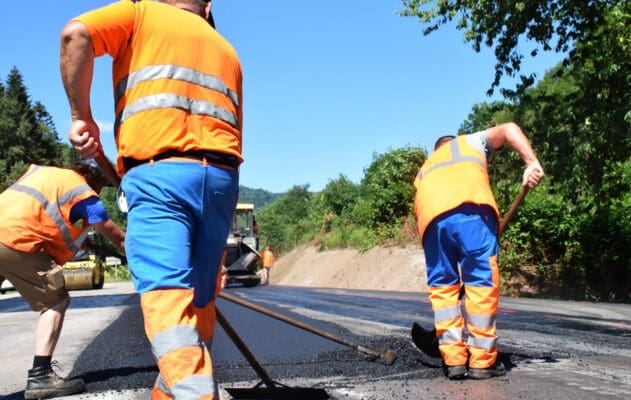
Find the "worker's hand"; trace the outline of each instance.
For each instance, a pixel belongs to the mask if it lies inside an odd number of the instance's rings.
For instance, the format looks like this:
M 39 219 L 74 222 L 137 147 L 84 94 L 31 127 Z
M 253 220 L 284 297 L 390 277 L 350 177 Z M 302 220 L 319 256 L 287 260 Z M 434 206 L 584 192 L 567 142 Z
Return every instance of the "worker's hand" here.
M 544 177 L 544 173 L 543 169 L 540 164 L 538 162 L 528 165 L 526 168 L 523 175 L 522 185 L 527 187 L 531 189 L 535 187 L 540 184 Z
M 98 154 L 103 152 L 100 140 L 100 132 L 96 123 L 92 120 L 77 120 L 79 119 L 73 121 L 69 131 L 69 141 L 81 156 L 84 159 L 94 159 Z

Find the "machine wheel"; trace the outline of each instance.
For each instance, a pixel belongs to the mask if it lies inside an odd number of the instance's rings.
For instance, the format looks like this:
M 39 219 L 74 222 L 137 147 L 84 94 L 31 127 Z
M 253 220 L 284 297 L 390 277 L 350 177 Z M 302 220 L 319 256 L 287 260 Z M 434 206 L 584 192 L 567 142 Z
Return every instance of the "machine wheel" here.
M 99 265 L 99 267 L 94 269 L 93 274 L 93 281 L 92 285 L 93 289 L 102 289 L 104 285 L 104 269 L 102 265 Z

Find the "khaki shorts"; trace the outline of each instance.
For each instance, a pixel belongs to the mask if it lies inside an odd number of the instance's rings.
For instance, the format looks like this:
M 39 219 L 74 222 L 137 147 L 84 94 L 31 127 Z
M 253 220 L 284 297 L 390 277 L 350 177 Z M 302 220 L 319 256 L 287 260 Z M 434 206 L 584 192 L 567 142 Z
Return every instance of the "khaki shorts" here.
M 66 300 L 69 296 L 66 288 L 61 266 L 57 265 L 48 254 L 43 252 L 33 253 L 17 251 L 0 243 L 0 275 L 9 280 L 20 294 L 29 304 L 33 311 L 44 311 Z

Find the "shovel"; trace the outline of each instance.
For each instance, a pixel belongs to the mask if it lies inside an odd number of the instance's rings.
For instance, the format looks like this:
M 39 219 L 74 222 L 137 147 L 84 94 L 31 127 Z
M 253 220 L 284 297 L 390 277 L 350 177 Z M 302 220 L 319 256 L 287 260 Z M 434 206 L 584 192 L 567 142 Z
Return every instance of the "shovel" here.
M 439 350 L 439 343 L 435 328 L 429 330 L 424 328 L 416 322 L 414 322 L 411 329 L 411 334 L 413 342 L 420 350 L 431 357 L 440 358 L 441 354 Z M 498 239 L 505 229 L 508 223 L 514 216 L 519 206 L 522 202 L 528 191 L 528 185 L 523 185 L 508 211 L 506 213 L 500 223 L 498 234 Z M 461 285 L 460 290 L 460 299 L 464 298 L 465 292 L 464 285 Z

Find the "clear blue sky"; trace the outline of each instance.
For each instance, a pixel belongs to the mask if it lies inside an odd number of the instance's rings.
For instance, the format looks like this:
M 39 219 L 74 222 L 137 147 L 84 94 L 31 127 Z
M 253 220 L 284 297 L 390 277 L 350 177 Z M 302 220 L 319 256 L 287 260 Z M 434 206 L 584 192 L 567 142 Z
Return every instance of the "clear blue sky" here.
M 286 191 L 295 185 L 309 184 L 312 191 L 322 190 L 328 182 L 342 175 L 359 184 L 374 155 L 409 145 L 430 149 L 437 136 L 456 132 L 471 110 L 473 104 L 491 100 L 485 94 L 493 79 L 495 59 L 491 50 L 475 53 L 452 24 L 426 37 L 417 19 L 400 17 L 395 13 L 402 8 L 400 0 L 332 0 L 310 1 L 214 0 L 213 9 L 218 31 L 232 43 L 241 59 L 244 76 L 244 117 L 243 150 L 245 161 L 241 169 L 241 184 L 277 193 Z M 59 33 L 67 21 L 75 15 L 112 2 L 105 0 L 51 0 L 47 1 L 13 1 L 3 4 L 3 21 L 0 25 L 0 79 L 4 81 L 14 65 L 20 70 L 33 102 L 41 101 L 52 115 L 61 140 L 66 142 L 70 123 L 69 110 L 59 75 Z M 106 154 L 113 160 L 116 153 L 112 134 L 113 108 L 109 57 L 97 60 L 92 95 L 93 116 L 99 121 Z M 560 59 L 560 55 L 543 53 L 534 60 L 525 60 L 523 72 L 536 72 L 539 78 Z M 527 54 L 532 46 L 523 45 L 522 50 Z

